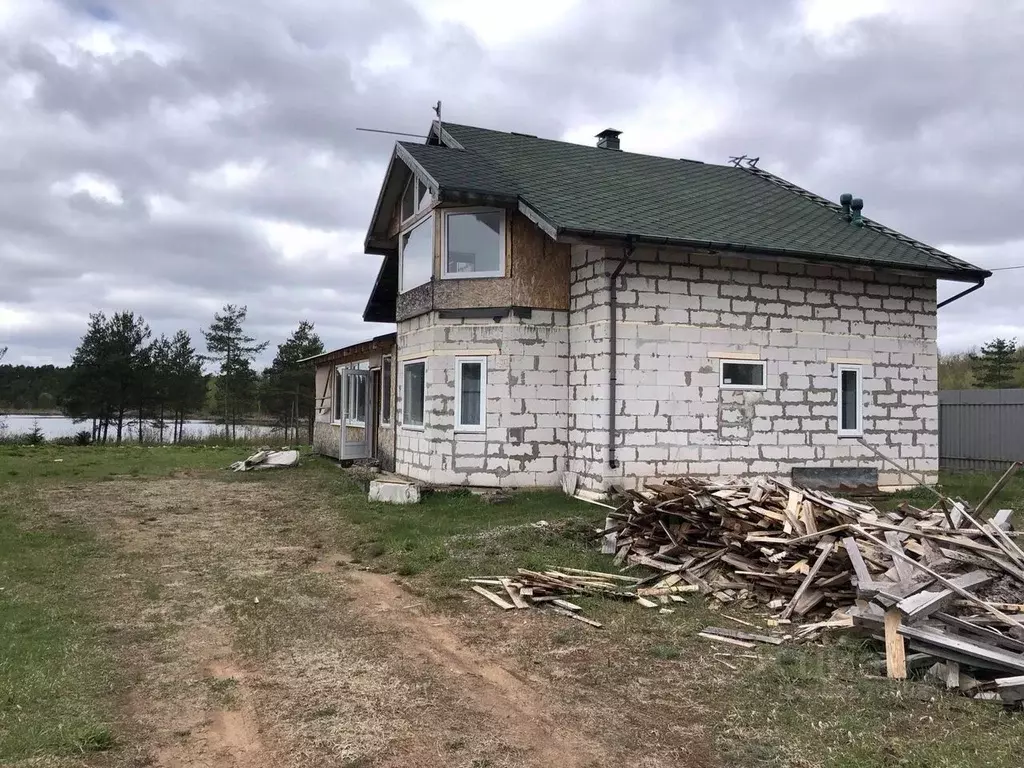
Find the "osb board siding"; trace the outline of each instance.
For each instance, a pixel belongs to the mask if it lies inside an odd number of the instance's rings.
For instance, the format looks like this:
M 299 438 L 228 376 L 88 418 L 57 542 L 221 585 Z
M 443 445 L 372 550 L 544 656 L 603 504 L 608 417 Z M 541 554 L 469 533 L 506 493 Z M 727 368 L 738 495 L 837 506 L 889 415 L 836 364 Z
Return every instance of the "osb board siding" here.
M 512 305 L 512 280 L 508 278 L 482 278 L 478 279 L 459 279 L 437 280 L 434 291 L 434 307 L 440 309 L 476 308 L 483 307 L 507 307 Z
M 570 244 L 554 242 L 532 222 L 519 212 L 515 212 L 509 217 L 507 230 L 510 234 L 512 259 L 512 305 L 546 309 L 565 310 L 569 308 L 570 256 Z
M 324 455 L 338 458 L 339 438 L 339 429 L 338 425 L 320 422 L 315 422 L 314 427 L 313 446 L 315 452 Z
M 333 366 L 325 366 L 316 367 L 314 391 L 316 413 L 315 420 L 319 422 L 330 422 L 333 397 Z
M 390 471 L 394 471 L 395 453 L 395 431 L 393 427 L 381 426 L 378 431 L 377 457 L 380 461 L 383 469 Z
M 506 277 L 495 278 L 441 279 L 442 269 L 442 216 L 435 217 L 435 243 L 434 278 L 430 283 L 415 288 L 398 296 L 396 317 L 400 322 L 436 309 L 454 309 L 519 306 L 540 309 L 567 310 L 569 306 L 570 246 L 553 241 L 522 214 L 509 210 L 506 222 Z

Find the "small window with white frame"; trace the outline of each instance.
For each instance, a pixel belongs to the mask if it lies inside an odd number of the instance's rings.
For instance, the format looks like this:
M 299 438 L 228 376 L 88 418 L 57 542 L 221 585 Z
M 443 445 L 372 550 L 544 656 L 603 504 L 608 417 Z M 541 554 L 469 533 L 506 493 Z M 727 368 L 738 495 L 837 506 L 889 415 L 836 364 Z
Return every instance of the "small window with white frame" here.
M 501 209 L 456 209 L 443 212 L 442 276 L 447 279 L 500 277 L 505 275 L 505 211 Z
M 456 358 L 456 391 L 455 424 L 456 431 L 471 432 L 481 432 L 486 430 L 486 378 L 487 361 L 486 357 Z
M 403 363 L 402 396 L 402 422 L 404 427 L 422 429 L 424 425 L 425 399 L 425 360 L 407 361 Z
M 863 386 L 861 365 L 838 365 L 837 370 L 838 426 L 838 436 L 843 437 L 857 437 L 863 435 Z
M 745 390 L 762 390 L 766 388 L 766 365 L 764 361 L 731 359 L 720 359 L 720 387 L 724 389 Z

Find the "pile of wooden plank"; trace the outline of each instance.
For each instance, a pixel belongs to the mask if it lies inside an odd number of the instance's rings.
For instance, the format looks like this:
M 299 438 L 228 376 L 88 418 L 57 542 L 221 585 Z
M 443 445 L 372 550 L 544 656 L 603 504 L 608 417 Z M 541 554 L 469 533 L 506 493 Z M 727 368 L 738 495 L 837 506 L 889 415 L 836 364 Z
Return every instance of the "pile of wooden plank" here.
M 634 601 L 646 608 L 657 608 L 666 613 L 672 613 L 672 603 L 684 601 L 683 594 L 697 591 L 697 587 L 683 583 L 680 576 L 659 574 L 653 577 L 642 578 L 620 574 L 552 566 L 542 572 L 520 568 L 514 578 L 494 577 L 471 578 L 462 580 L 472 585 L 472 590 L 504 610 L 523 609 L 539 606 L 598 628 L 602 627 L 600 623 L 583 615 L 583 609 L 571 600 L 583 596 L 595 596 L 613 599 Z
M 625 494 L 625 503 L 609 514 L 609 527 L 600 533 L 612 542 L 617 565 L 643 566 L 675 576 L 722 604 L 736 603 L 768 612 L 770 626 L 810 622 L 789 630 L 793 638 L 811 638 L 824 629 L 850 625 L 885 642 L 889 676 L 906 678 L 905 645 L 941 664 L 931 672 L 958 686 L 967 679 L 971 691 L 985 694 L 996 689 L 1005 700 L 1024 697 L 1024 555 L 1011 526 L 1011 512 L 1004 509 L 983 524 L 978 516 L 1016 469 L 1015 464 L 975 509 L 935 492 L 936 504 L 924 509 L 904 503 L 897 511 L 883 512 L 868 504 L 793 486 L 781 480 L 763 479 L 748 483 L 718 483 L 687 476 Z
M 999 699 L 1018 707 L 1024 700 L 1024 554 L 1012 525 L 1012 511 L 1003 509 L 982 523 L 981 515 L 1018 467 L 1015 463 L 975 508 L 930 489 L 936 502 L 927 508 L 904 503 L 892 511 L 773 479 L 726 483 L 686 476 L 624 493 L 621 506 L 609 508 L 607 526 L 598 533 L 623 571 L 647 569 L 648 576 L 551 567 L 542 572 L 520 569 L 513 578 L 491 577 L 470 580 L 475 591 L 506 610 L 541 607 L 599 627 L 573 600 L 584 595 L 631 601 L 669 614 L 688 591 L 700 593 L 721 606 L 734 605 L 760 613 L 763 626 L 726 615 L 750 630 L 706 628 L 701 637 L 753 648 L 753 644 L 811 640 L 827 629 L 850 628 L 883 642 L 887 675 L 898 680 L 907 677 L 909 668 L 926 665 L 930 676 L 969 695 Z

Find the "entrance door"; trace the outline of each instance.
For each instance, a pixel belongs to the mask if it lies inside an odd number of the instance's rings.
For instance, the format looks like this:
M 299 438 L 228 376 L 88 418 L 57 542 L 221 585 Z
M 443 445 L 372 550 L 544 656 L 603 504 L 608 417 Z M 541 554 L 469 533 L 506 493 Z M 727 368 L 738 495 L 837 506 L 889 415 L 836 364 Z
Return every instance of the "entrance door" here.
M 339 455 L 341 459 L 364 459 L 370 457 L 372 445 L 370 425 L 373 417 L 370 380 L 370 371 L 362 369 L 343 368 L 337 372 L 341 377 L 342 418 L 340 428 L 340 442 Z

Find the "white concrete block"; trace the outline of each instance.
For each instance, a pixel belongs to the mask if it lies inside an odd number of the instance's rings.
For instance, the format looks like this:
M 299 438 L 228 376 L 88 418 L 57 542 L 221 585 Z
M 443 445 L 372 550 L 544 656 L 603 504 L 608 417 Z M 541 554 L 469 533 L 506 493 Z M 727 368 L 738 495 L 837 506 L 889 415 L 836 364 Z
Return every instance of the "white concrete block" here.
M 369 500 L 394 504 L 414 504 L 420 502 L 420 491 L 418 485 L 398 481 L 380 480 L 371 480 L 369 491 Z

